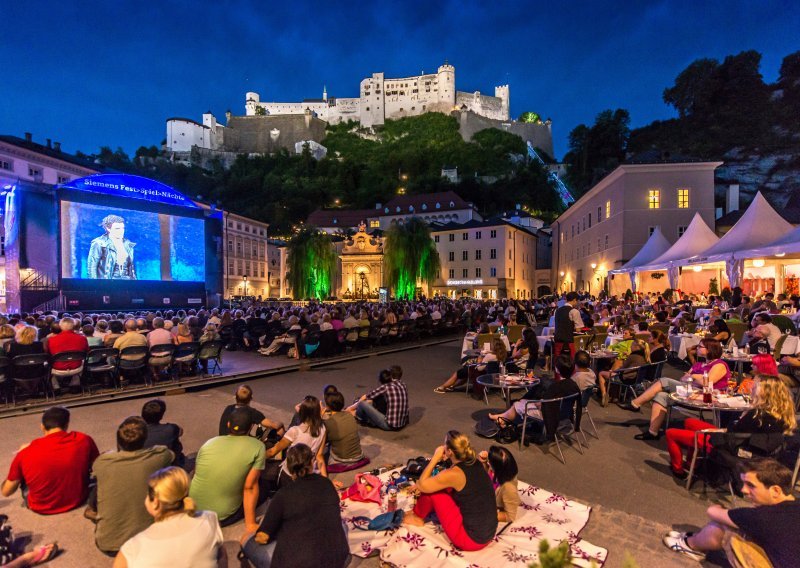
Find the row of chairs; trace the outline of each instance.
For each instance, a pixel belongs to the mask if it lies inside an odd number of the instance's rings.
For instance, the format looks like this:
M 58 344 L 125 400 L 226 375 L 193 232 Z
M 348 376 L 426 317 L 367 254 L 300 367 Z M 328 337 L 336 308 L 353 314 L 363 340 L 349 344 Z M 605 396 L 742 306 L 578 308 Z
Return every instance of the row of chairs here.
M 122 379 L 129 380 L 141 378 L 146 385 L 152 385 L 152 377 L 165 372 L 170 380 L 177 380 L 182 370 L 194 375 L 199 362 L 204 362 L 204 368 L 210 368 L 210 374 L 221 373 L 222 340 L 202 343 L 194 342 L 179 345 L 135 346 L 120 350 L 112 348 L 95 348 L 88 351 L 67 351 L 52 356 L 45 354 L 22 355 L 11 358 L 0 356 L 0 388 L 5 404 L 16 404 L 18 395 L 28 397 L 42 394 L 46 399 L 55 398 L 54 382 L 60 386 L 78 380 L 83 394 L 91 393 L 92 389 L 109 383 L 115 388 L 120 388 Z M 72 369 L 56 369 L 64 364 Z

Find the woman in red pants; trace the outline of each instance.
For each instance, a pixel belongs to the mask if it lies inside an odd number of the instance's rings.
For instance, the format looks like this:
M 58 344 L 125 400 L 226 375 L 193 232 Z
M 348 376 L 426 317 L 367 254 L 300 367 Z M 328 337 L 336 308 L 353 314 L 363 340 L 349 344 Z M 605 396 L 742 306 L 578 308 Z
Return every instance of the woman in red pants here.
M 467 551 L 475 551 L 486 547 L 493 539 L 498 525 L 494 491 L 490 477 L 479 460 L 467 436 L 451 429 L 447 434 L 444 445 L 437 448 L 430 462 L 421 475 L 417 485 L 420 495 L 413 510 L 406 513 L 403 523 L 423 527 L 426 517 L 435 512 L 443 530 L 455 547 Z M 433 471 L 440 462 L 449 459 L 453 465 L 433 476 Z
M 775 376 L 757 375 L 752 392 L 752 408 L 746 411 L 728 427 L 728 432 L 749 433 L 782 433 L 790 434 L 796 427 L 796 421 L 791 393 L 785 385 Z M 715 429 L 714 425 L 698 419 L 689 418 L 685 420 L 683 429 L 671 428 L 666 431 L 667 445 L 670 457 L 672 474 L 679 479 L 685 479 L 688 475 L 683 465 L 683 448 L 691 451 L 694 447 L 695 432 L 707 429 Z M 700 444 L 704 444 L 707 451 L 711 450 L 707 435 L 701 435 Z

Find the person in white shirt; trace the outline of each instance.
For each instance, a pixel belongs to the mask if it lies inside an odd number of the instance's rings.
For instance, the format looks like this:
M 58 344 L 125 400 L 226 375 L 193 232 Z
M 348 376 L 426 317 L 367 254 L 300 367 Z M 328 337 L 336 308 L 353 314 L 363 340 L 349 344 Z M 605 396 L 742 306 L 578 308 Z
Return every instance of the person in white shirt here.
M 165 321 L 160 317 L 156 317 L 153 321 L 153 330 L 148 333 L 147 336 L 148 347 L 152 348 L 154 345 L 174 344 L 172 333 L 165 329 Z
M 115 558 L 112 568 L 144 568 L 154 566 L 170 566 L 176 568 L 214 568 L 227 566 L 227 558 L 223 545 L 223 537 L 216 513 L 209 511 L 196 511 L 193 500 L 189 496 L 189 477 L 183 469 L 170 466 L 157 471 L 149 477 L 145 507 L 155 522 L 149 527 L 125 542 Z

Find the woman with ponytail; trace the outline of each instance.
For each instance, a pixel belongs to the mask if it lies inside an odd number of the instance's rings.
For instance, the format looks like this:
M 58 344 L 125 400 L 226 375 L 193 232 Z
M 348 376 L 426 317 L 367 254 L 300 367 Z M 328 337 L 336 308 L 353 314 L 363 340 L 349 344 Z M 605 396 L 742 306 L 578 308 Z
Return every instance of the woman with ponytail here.
M 124 543 L 114 561 L 113 568 L 168 566 L 172 568 L 214 568 L 227 566 L 227 558 L 223 546 L 223 536 L 215 513 L 210 511 L 196 511 L 193 500 L 189 496 L 189 477 L 183 469 L 176 467 L 168 467 L 157 471 L 148 478 L 148 489 L 144 506 L 155 521 L 152 525 Z
M 491 479 L 479 460 L 466 435 L 452 430 L 447 433 L 444 445 L 438 447 L 429 463 L 422 473 L 416 486 L 420 495 L 413 510 L 406 513 L 404 523 L 410 525 L 423 526 L 427 517 L 435 511 L 443 530 L 454 546 L 462 550 L 475 551 L 485 548 L 494 538 L 498 523 L 495 495 Z M 434 476 L 433 471 L 443 460 L 449 460 L 452 465 Z

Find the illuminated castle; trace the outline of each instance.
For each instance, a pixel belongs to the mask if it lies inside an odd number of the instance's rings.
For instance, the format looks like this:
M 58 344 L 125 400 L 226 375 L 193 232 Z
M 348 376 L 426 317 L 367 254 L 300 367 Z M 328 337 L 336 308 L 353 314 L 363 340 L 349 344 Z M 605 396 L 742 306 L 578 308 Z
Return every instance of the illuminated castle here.
M 385 120 L 420 115 L 426 112 L 450 113 L 454 110 L 467 110 L 486 118 L 503 121 L 509 120 L 509 85 L 496 86 L 494 96 L 484 95 L 477 91 L 471 93 L 456 91 L 455 68 L 445 62 L 435 73 L 395 79 L 384 78 L 384 73 L 374 73 L 360 82 L 359 98 L 343 98 L 329 97 L 325 87 L 321 99 L 307 99 L 300 102 L 261 102 L 259 92 L 246 93 L 246 112 L 247 116 L 260 115 L 303 115 L 307 109 L 326 122 L 334 124 L 354 120 L 363 126 L 382 125 Z

